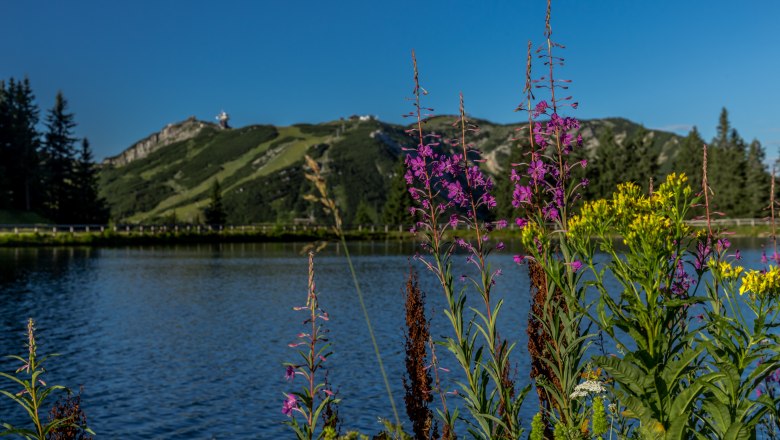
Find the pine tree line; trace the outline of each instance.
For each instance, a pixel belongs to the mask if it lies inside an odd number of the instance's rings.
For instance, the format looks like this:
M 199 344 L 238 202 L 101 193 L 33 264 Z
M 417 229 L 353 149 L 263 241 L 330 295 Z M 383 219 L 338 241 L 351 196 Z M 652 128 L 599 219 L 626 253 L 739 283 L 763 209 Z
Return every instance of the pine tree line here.
M 764 163 L 765 151 L 759 141 L 755 140 L 747 144 L 730 124 L 727 110 L 723 108 L 720 115 L 716 136 L 708 145 L 708 182 L 714 196 L 712 200 L 715 209 L 732 218 L 762 218 L 768 215 L 767 208 L 769 204 L 771 181 L 772 177 Z M 702 173 L 702 147 L 704 142 L 695 126 L 681 144 L 672 166 L 675 171 L 684 172 L 690 177 L 691 185 L 701 189 Z
M 7 82 L 0 80 L 0 209 L 38 213 L 54 222 L 62 224 L 91 224 L 108 222 L 108 211 L 105 201 L 98 196 L 97 170 L 93 158 L 89 142 L 86 138 L 79 140 L 74 136 L 75 122 L 74 114 L 68 110 L 68 102 L 60 91 L 56 96 L 54 106 L 46 112 L 43 131 L 39 131 L 39 109 L 28 78 L 19 81 L 11 77 Z
M 708 177 L 714 209 L 731 218 L 762 218 L 767 216 L 770 195 L 771 175 L 765 164 L 765 150 L 759 141 L 745 142 L 728 121 L 728 111 L 724 108 L 721 113 L 716 136 L 708 145 Z M 643 127 L 624 137 L 616 134 L 609 125 L 597 133 L 598 145 L 590 151 L 578 150 L 575 160 L 587 160 L 588 164 L 584 170 L 578 166 L 572 170 L 575 178 L 587 181 L 583 194 L 586 201 L 610 197 L 620 182 L 635 182 L 646 192 L 650 191 L 651 181 L 659 183 L 665 179 L 665 174 L 660 166 L 660 146 L 656 145 L 649 131 Z M 704 140 L 695 126 L 686 137 L 682 139 L 672 157 L 668 171 L 687 174 L 691 187 L 698 189 L 702 188 Z M 499 218 L 509 219 L 513 216 L 512 191 L 514 183 L 510 182 L 508 164 L 523 162 L 522 147 L 513 145 L 505 162 L 504 171 L 496 176 L 495 195 L 499 204 L 495 215 Z M 401 168 L 392 179 L 382 221 L 394 223 L 404 223 L 407 214 L 398 207 L 409 207 L 403 202 L 409 199 Z

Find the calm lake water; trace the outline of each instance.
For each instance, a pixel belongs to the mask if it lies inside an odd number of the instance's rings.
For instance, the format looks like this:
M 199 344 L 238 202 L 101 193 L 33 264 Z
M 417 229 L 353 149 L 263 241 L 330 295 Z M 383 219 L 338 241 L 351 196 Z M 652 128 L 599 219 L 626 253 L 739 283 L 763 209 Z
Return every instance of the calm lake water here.
M 195 439 L 292 438 L 281 412 L 283 394 L 303 385 L 300 378 L 292 383 L 285 382 L 283 362 L 296 360 L 297 352 L 287 346 L 303 328 L 304 312 L 292 312 L 292 307 L 305 304 L 307 263 L 300 244 L 230 244 L 171 247 L 0 249 L 0 354 L 24 354 L 26 317 L 36 319 L 40 354 L 58 352 L 61 356 L 50 360 L 45 380 L 77 389 L 83 384 L 83 407 L 98 439 Z M 328 326 L 334 352 L 330 360 L 330 381 L 343 400 L 340 410 L 344 428 L 376 433 L 381 429 L 376 417 L 393 417 L 342 249 L 332 244 L 316 257 L 316 280 L 322 306 L 331 316 Z M 401 418 L 406 419 L 403 407 L 403 286 L 411 264 L 419 270 L 422 286 L 435 313 L 432 332 L 436 337 L 450 333 L 441 311 L 445 303 L 432 278 L 411 256 L 416 251 L 413 243 L 390 242 L 351 242 L 350 247 Z M 527 384 L 528 370 L 525 329 L 529 305 L 527 269 L 513 265 L 511 244 L 505 252 L 492 258 L 493 267 L 504 269 L 495 291 L 496 298 L 505 298 L 500 329 L 502 336 L 516 340 L 515 363 L 519 382 Z M 4 397 L 0 402 L 0 422 L 23 422 L 21 410 Z M 758 265 L 761 240 L 738 241 L 746 261 Z M 528 420 L 536 410 L 530 397 L 523 408 Z M 444 365 L 455 368 L 455 362 L 443 350 L 439 355 Z M 464 258 L 457 257 L 456 277 L 465 271 Z M 13 371 L 17 365 L 1 360 L 2 371 Z M 445 377 L 451 390 L 455 377 Z

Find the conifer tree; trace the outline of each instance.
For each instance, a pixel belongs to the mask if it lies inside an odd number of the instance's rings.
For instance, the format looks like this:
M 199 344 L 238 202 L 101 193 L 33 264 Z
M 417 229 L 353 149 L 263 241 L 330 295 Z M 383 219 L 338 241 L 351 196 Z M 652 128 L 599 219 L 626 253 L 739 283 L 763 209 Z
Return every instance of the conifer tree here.
M 679 173 L 683 173 L 688 176 L 690 185 L 697 192 L 701 189 L 703 172 L 703 148 L 704 142 L 695 126 L 689 133 L 681 142 L 673 159 L 672 171 Z
M 404 179 L 405 167 L 402 154 L 399 164 L 393 175 L 385 204 L 382 210 L 382 221 L 386 224 L 390 224 L 394 225 L 408 223 L 410 216 L 409 210 L 413 203 L 411 196 L 408 191 L 406 180 Z
M 627 161 L 625 151 L 617 144 L 613 130 L 610 126 L 606 126 L 601 132 L 598 137 L 598 145 L 593 160 L 586 169 L 586 174 L 590 184 L 587 190 L 587 195 L 589 199 L 609 197 L 613 193 L 616 188 L 617 184 L 625 181 Z
M 625 181 L 631 181 L 637 184 L 647 193 L 649 189 L 649 183 L 651 178 L 655 179 L 658 171 L 658 155 L 653 149 L 653 140 L 648 130 L 641 126 L 626 142 L 625 146 L 627 167 L 626 172 Z
M 76 156 L 75 146 L 76 140 L 72 131 L 76 125 L 73 114 L 68 112 L 68 104 L 62 93 L 58 91 L 53 108 L 49 110 L 46 120 L 47 129 L 42 151 L 45 175 L 44 182 L 46 199 L 45 208 L 48 215 L 58 223 L 71 223 L 75 208 L 73 204 L 73 173 Z
M 375 224 L 374 213 L 373 211 L 365 200 L 361 200 L 358 204 L 356 210 L 353 222 L 357 225 L 366 225 Z
M 7 89 L 4 84 L 0 88 L 0 160 L 2 175 L 0 179 L 0 206 L 13 209 L 30 211 L 39 207 L 40 201 L 36 193 L 39 189 L 37 183 L 40 177 L 38 150 L 39 146 L 39 135 L 36 128 L 39 113 L 28 78 L 18 82 L 11 77 Z
M 708 179 L 714 194 L 713 200 L 717 211 L 723 212 L 729 217 L 742 217 L 749 214 L 750 210 L 744 199 L 744 189 L 746 181 L 746 161 L 745 144 L 735 129 L 732 128 L 728 119 L 728 113 L 724 107 L 721 113 L 716 135 L 711 144 L 708 163 Z
M 205 223 L 212 227 L 221 227 L 225 225 L 227 216 L 225 212 L 222 200 L 222 195 L 219 181 L 215 179 L 211 192 L 211 198 L 208 206 L 204 209 L 203 213 L 205 218 Z
M 74 206 L 80 207 L 73 212 L 73 221 L 77 223 L 92 224 L 105 224 L 108 220 L 109 214 L 105 199 L 101 198 L 98 194 L 98 185 L 97 172 L 88 139 L 84 138 L 81 143 L 81 147 L 78 158 L 75 164 L 75 168 L 73 172 L 73 196 Z
M 516 183 L 511 180 L 511 176 L 512 164 L 521 162 L 523 148 L 519 145 L 510 145 L 510 152 L 504 164 L 503 169 L 496 177 L 495 189 L 496 188 L 495 194 L 497 205 L 495 214 L 497 218 L 510 220 L 514 214 L 515 209 L 512 204 L 514 187 Z M 519 176 L 523 179 L 527 180 L 527 176 Z M 574 152 L 579 153 L 579 148 Z
M 758 218 L 766 217 L 769 213 L 765 208 L 769 206 L 771 177 L 768 173 L 764 163 L 765 153 L 763 148 L 759 141 L 753 140 L 749 145 L 747 153 L 745 175 L 744 200 L 746 204 L 745 215 L 749 217 Z
M 7 166 L 12 162 L 8 153 L 8 148 L 7 135 L 9 119 L 8 96 L 4 79 L 0 81 L 0 209 L 7 209 L 10 205 L 10 183 L 7 172 Z

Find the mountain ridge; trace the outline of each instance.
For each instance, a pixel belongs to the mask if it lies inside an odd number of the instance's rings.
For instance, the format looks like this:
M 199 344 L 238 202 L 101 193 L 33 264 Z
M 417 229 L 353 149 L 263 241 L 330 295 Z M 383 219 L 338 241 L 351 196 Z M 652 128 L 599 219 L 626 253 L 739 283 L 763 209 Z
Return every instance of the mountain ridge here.
M 403 146 L 412 146 L 416 143 L 406 134 L 407 126 L 370 119 L 349 118 L 317 124 L 296 124 L 288 126 L 256 125 L 227 129 L 191 117 L 183 121 L 166 125 L 162 130 L 135 143 L 119 154 L 104 160 L 100 175 L 101 195 L 107 199 L 112 209 L 112 217 L 118 221 L 137 223 L 162 221 L 174 218 L 178 221 L 199 222 L 201 211 L 208 201 L 208 191 L 215 179 L 220 180 L 229 223 L 288 222 L 295 218 L 320 216 L 319 210 L 303 201 L 302 194 L 310 190 L 302 173 L 303 155 L 308 154 L 322 162 L 330 184 L 348 222 L 355 221 L 359 205 L 369 218 L 378 221 L 393 178 L 398 178 L 396 171 Z M 495 177 L 506 171 L 510 150 L 519 131 L 527 130 L 527 123 L 511 124 L 496 124 L 483 119 L 474 118 L 481 130 L 470 139 L 483 154 L 485 170 Z M 643 127 L 624 118 L 582 120 L 581 132 L 587 152 L 598 146 L 598 135 L 609 126 L 619 144 Z M 667 167 L 682 137 L 673 133 L 648 129 L 647 133 L 658 155 L 660 169 Z M 426 121 L 426 130 L 455 136 L 452 124 L 457 118 L 450 115 L 440 115 Z

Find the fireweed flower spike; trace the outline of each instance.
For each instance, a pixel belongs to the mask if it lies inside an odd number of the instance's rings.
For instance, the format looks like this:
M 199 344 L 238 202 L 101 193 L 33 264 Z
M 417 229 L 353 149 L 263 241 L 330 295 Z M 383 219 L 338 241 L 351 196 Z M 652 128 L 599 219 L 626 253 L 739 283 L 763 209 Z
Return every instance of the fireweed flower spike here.
M 559 426 L 568 430 L 580 426 L 586 418 L 586 407 L 571 397 L 577 385 L 576 379 L 584 366 L 584 349 L 589 343 L 589 335 L 580 336 L 580 324 L 586 316 L 582 308 L 585 290 L 579 283 L 583 263 L 569 242 L 568 226 L 571 204 L 579 198 L 577 191 L 587 185 L 587 181 L 573 181 L 570 174 L 573 168 L 587 166 L 586 160 L 570 161 L 572 150 L 582 147 L 582 138 L 577 132 L 580 126 L 579 121 L 561 114 L 560 110 L 565 107 L 577 108 L 569 96 L 561 98 L 558 92 L 569 87 L 570 81 L 556 78 L 556 68 L 563 65 L 563 59 L 553 52 L 564 47 L 552 41 L 551 6 L 549 0 L 545 23 L 545 44 L 535 51 L 546 72 L 542 77 L 534 78 L 532 44 L 529 40 L 523 104 L 516 109 L 526 111 L 528 116 L 528 132 L 521 139 L 526 159 L 522 163 L 514 164 L 510 178 L 515 184 L 512 203 L 518 211 L 515 222 L 521 229 L 521 241 L 528 255 L 527 259 L 531 285 L 532 304 L 527 331 L 529 336 L 528 349 L 531 356 L 531 377 L 535 382 L 545 426 L 545 437 L 552 437 L 552 426 Z M 533 90 L 540 90 L 549 96 L 537 99 Z
M 52 392 L 66 390 L 64 386 L 56 385 L 48 386 L 42 377 L 45 371 L 44 364 L 47 359 L 57 354 L 39 356 L 35 333 L 35 324 L 32 318 L 29 318 L 27 324 L 27 358 L 13 354 L 7 358 L 23 363 L 13 374 L 0 372 L 0 378 L 4 378 L 13 382 L 15 387 L 22 388 L 17 392 L 10 392 L 4 389 L 0 389 L 0 394 L 9 398 L 24 409 L 29 420 L 32 424 L 32 429 L 13 426 L 7 423 L 2 424 L 4 430 L 0 430 L 0 436 L 15 435 L 28 439 L 43 440 L 50 438 L 54 435 L 60 435 L 60 429 L 65 428 L 75 430 L 80 434 L 85 433 L 95 435 L 93 431 L 84 425 L 73 424 L 74 420 L 68 416 L 64 417 L 55 412 L 51 413 L 47 423 L 40 415 L 41 410 L 46 411 L 50 406 L 46 403 Z
M 306 306 L 296 308 L 307 313 L 307 317 L 303 324 L 308 326 L 307 332 L 300 332 L 297 336 L 298 342 L 288 344 L 292 347 L 304 347 L 297 350 L 303 362 L 297 365 L 290 363 L 285 364 L 285 371 L 284 378 L 288 381 L 292 381 L 296 375 L 302 376 L 305 381 L 301 391 L 286 394 L 282 406 L 282 413 L 291 419 L 285 422 L 291 427 L 299 440 L 309 440 L 319 437 L 316 433 L 318 419 L 326 408 L 332 409 L 340 402 L 330 390 L 326 376 L 322 382 L 318 382 L 317 373 L 321 370 L 325 370 L 324 364 L 331 353 L 327 335 L 328 331 L 324 327 L 324 321 L 327 321 L 327 313 L 322 310 L 319 305 L 319 299 L 314 280 L 314 252 L 308 252 L 308 284 Z M 299 423 L 295 416 L 294 412 L 298 412 L 303 418 L 303 423 Z M 325 420 L 325 425 L 334 425 L 337 420 Z
M 478 130 L 466 117 L 463 95 L 460 96 L 460 118 L 453 124 L 459 131 L 459 139 L 442 141 L 440 136 L 423 133 L 423 118 L 417 62 L 413 52 L 413 61 L 415 82 L 413 103 L 417 120 L 416 127 L 408 131 L 417 139 L 417 147 L 408 153 L 406 159 L 407 170 L 406 177 L 410 192 L 417 205 L 415 230 L 424 236 L 423 248 L 429 251 L 431 259 L 421 256 L 417 258 L 438 278 L 448 302 L 447 316 L 453 327 L 454 337 L 446 339 L 445 345 L 454 355 L 468 379 L 462 384 L 460 392 L 481 436 L 488 438 L 503 436 L 518 438 L 522 432 L 518 418 L 519 408 L 526 391 L 517 393 L 510 377 L 509 354 L 513 348 L 496 332 L 496 319 L 502 303 L 494 304 L 491 300 L 491 291 L 501 271 L 492 271 L 487 262 L 487 256 L 493 251 L 505 247 L 500 243 L 492 244 L 489 233 L 495 228 L 506 227 L 506 221 L 486 222 L 482 220 L 482 213 L 495 208 L 496 202 L 492 194 L 493 182 L 479 168 L 478 153 L 467 140 L 467 135 Z M 456 246 L 468 252 L 466 262 L 477 270 L 477 276 L 466 276 L 467 284 L 475 287 L 484 303 L 484 312 L 477 312 L 477 317 L 467 323 L 465 319 L 466 289 L 455 289 L 451 269 L 451 257 Z M 473 242 L 458 238 L 453 241 L 444 241 L 445 230 L 463 224 L 475 233 Z

